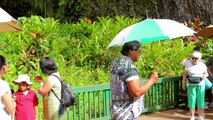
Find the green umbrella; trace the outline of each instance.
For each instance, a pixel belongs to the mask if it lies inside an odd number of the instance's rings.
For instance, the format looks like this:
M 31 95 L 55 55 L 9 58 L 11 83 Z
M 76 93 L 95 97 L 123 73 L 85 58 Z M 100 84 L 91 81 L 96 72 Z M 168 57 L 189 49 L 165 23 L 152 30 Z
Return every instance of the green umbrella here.
M 115 46 L 122 46 L 124 43 L 136 40 L 140 41 L 142 44 L 156 41 L 161 40 L 167 40 L 179 37 L 188 36 L 192 36 L 196 32 L 191 29 L 178 22 L 172 20 L 166 19 L 147 19 L 145 20 L 140 22 L 132 25 L 124 29 L 120 32 L 119 32 L 108 46 L 108 47 Z

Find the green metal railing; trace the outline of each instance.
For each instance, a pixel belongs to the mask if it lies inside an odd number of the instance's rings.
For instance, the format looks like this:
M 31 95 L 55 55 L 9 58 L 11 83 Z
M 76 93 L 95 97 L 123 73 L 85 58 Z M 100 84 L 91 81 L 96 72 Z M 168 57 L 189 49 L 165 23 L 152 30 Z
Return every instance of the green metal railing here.
M 73 90 L 77 98 L 76 99 L 76 104 L 70 108 L 69 112 L 68 113 L 68 120 L 88 120 L 92 119 L 99 120 L 97 119 L 104 120 L 109 120 L 110 118 L 109 108 L 110 104 L 110 88 L 109 84 L 105 84 L 103 85 L 87 86 L 83 87 L 79 87 L 73 88 Z M 160 110 L 164 110 L 169 108 L 173 108 L 178 105 L 177 96 L 180 90 L 180 83 L 181 78 L 179 77 L 170 77 L 168 78 L 160 78 L 158 82 L 154 85 L 152 87 L 145 95 L 145 108 L 143 111 L 143 113 L 147 112 L 151 112 Z M 141 83 L 145 82 L 142 79 Z

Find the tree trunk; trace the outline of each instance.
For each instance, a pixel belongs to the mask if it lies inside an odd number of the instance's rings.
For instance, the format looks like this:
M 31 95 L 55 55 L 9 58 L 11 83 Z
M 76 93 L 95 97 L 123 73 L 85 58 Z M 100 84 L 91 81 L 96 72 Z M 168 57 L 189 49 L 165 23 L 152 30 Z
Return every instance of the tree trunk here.
M 180 22 L 185 22 L 190 21 L 194 18 L 198 18 L 200 20 L 205 22 L 205 24 L 212 24 L 213 22 L 213 1 L 211 0 L 158 0 L 157 5 L 157 9 L 156 14 L 157 18 L 167 18 L 176 20 Z

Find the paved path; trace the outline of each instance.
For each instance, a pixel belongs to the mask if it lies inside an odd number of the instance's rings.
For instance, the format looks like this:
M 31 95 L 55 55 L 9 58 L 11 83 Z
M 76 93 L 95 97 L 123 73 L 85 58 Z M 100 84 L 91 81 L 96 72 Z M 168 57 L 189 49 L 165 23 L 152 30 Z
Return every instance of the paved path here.
M 181 109 L 175 108 L 177 109 L 174 109 L 163 111 L 151 113 L 142 115 L 140 118 L 140 120 L 190 120 L 190 117 L 189 112 L 190 111 Z M 205 120 L 213 120 L 213 108 L 212 108 L 208 110 L 205 110 Z M 197 118 L 197 113 L 196 116 Z

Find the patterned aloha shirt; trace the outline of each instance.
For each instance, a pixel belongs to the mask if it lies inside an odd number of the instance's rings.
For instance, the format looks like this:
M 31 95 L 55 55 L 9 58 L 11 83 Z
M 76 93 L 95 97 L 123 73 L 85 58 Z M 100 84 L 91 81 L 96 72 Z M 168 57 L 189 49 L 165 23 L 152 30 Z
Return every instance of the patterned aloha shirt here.
M 110 75 L 110 82 L 111 98 L 110 111 L 112 120 L 133 120 L 138 117 L 141 113 L 144 107 L 143 95 L 140 97 L 134 97 L 129 94 L 127 85 L 127 81 L 132 80 L 127 78 L 135 78 L 139 79 L 138 71 L 136 67 L 135 68 L 134 63 L 129 57 L 125 56 L 122 56 L 117 58 L 112 62 L 111 66 Z

